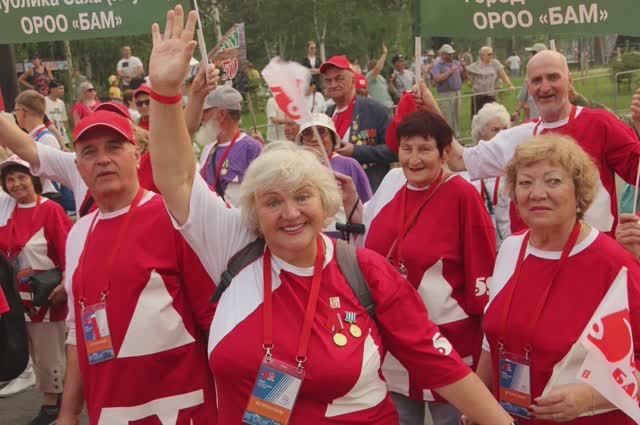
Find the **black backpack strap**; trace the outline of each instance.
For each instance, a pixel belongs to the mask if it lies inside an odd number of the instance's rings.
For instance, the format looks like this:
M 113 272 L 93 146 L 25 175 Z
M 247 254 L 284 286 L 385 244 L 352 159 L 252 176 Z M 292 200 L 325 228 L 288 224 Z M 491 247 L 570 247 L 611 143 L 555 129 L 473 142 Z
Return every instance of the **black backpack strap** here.
M 336 241 L 336 257 L 341 270 L 362 306 L 366 309 L 367 313 L 371 318 L 375 319 L 375 305 L 372 298 L 369 286 L 360 268 L 357 258 L 357 253 L 356 248 L 350 245 L 345 241 L 340 239 Z
M 229 287 L 233 278 L 244 268 L 259 258 L 264 252 L 265 242 L 263 238 L 258 238 L 240 250 L 230 258 L 227 264 L 227 268 L 221 275 L 220 280 L 217 284 L 216 290 L 211 299 L 211 303 L 217 303 L 220 299 L 225 290 Z

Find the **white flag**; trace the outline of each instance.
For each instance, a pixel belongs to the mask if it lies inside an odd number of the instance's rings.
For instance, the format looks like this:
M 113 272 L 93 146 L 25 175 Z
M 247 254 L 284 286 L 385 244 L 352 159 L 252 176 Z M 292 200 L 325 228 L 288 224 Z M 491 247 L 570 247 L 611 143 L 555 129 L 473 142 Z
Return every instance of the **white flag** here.
M 278 57 L 272 59 L 268 65 L 262 70 L 262 76 L 273 93 L 275 101 L 282 111 L 291 119 L 295 121 L 299 124 L 309 118 L 309 111 L 307 110 L 305 98 L 306 92 L 309 86 L 311 76 L 309 69 L 297 63 L 284 61 Z
M 638 397 L 638 387 L 635 376 L 634 346 L 631 327 L 629 308 L 627 284 L 627 269 L 623 267 L 616 278 L 583 332 L 579 341 L 587 349 L 587 356 L 578 373 L 578 378 L 593 387 L 604 397 L 638 423 L 640 423 L 640 409 Z

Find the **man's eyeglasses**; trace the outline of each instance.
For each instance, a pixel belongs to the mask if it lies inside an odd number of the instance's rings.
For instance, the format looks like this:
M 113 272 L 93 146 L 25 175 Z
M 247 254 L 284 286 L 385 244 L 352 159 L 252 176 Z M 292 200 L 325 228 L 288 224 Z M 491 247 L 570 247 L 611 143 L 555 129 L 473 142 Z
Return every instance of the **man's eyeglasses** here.
M 313 137 L 314 132 L 313 131 L 313 127 L 309 127 L 302 131 L 302 137 L 308 139 L 312 137 Z M 318 126 L 317 125 L 318 134 L 322 137 L 323 137 L 328 133 L 328 129 L 326 127 Z
M 149 106 L 150 104 L 150 100 L 138 100 L 140 101 L 136 101 L 135 103 L 137 107 Z

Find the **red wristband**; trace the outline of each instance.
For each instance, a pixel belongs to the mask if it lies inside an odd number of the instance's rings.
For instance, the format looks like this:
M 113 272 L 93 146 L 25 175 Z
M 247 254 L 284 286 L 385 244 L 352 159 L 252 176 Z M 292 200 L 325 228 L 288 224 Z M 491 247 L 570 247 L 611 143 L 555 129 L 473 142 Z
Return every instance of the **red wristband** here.
M 178 103 L 182 101 L 183 97 L 181 93 L 180 92 L 174 96 L 164 96 L 152 90 L 150 92 L 150 97 L 154 100 L 160 103 L 170 105 Z

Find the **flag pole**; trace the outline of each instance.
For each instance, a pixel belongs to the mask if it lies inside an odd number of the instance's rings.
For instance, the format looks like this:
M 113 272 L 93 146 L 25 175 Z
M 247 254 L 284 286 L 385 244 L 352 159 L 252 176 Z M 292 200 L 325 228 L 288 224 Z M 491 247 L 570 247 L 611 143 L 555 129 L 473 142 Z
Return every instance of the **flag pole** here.
M 196 0 L 192 0 L 193 7 L 197 14 L 197 35 L 199 48 L 201 56 L 201 66 L 205 66 L 205 76 L 207 83 L 209 80 L 208 71 L 207 73 L 209 63 L 205 40 L 203 32 L 203 28 L 198 5 Z
M 252 102 L 252 98 L 250 92 L 251 91 L 247 91 L 247 98 L 249 111 L 252 119 L 253 129 L 253 133 L 257 132 L 257 123 L 255 114 Z

